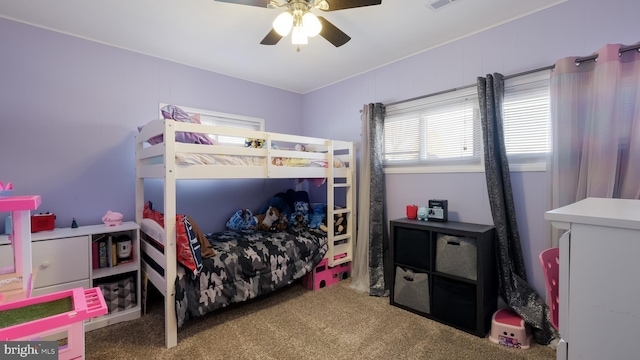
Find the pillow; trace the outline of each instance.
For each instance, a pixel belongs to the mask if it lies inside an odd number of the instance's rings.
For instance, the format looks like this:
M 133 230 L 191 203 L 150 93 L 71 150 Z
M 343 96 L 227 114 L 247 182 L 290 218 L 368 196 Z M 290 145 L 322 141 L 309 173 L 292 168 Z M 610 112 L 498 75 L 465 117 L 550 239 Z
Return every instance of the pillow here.
M 181 122 L 200 124 L 200 114 L 196 114 L 189 116 L 188 114 L 178 107 L 173 105 L 166 105 L 160 110 L 165 119 L 169 119 Z M 179 142 L 212 145 L 212 141 L 204 134 L 185 132 L 176 132 L 176 141 Z M 153 145 L 163 142 L 163 135 L 158 135 L 149 139 L 148 142 Z M 142 127 L 138 127 L 139 132 Z
M 143 232 L 160 244 L 164 245 L 165 241 L 165 232 L 163 226 L 159 225 L 156 221 L 150 218 L 143 218 L 140 227 Z
M 176 254 L 178 262 L 191 271 L 194 276 L 198 275 L 202 269 L 202 254 L 200 244 L 191 224 L 187 216 L 181 214 L 176 216 Z M 152 209 L 152 202 L 146 202 L 143 212 L 143 218 L 148 219 L 152 219 L 162 227 L 164 226 L 164 215 L 161 213 Z
M 176 228 L 177 244 L 176 248 L 178 261 L 184 266 L 191 270 L 194 276 L 197 276 L 201 271 L 203 266 L 202 259 L 201 247 L 195 232 L 187 216 L 181 214 L 176 216 Z

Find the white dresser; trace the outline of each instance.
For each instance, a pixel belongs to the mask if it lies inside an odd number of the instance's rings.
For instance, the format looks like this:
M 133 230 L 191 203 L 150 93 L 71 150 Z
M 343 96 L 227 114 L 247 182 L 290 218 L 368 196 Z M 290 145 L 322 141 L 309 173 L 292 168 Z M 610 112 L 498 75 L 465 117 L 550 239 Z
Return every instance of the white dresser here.
M 545 217 L 555 228 L 569 230 L 560 240 L 559 315 L 559 331 L 563 340 L 558 347 L 557 359 L 639 359 L 638 341 L 640 332 L 640 200 L 588 198 L 576 203 L 546 212 Z
M 118 309 L 105 315 L 88 320 L 85 324 L 85 331 L 91 330 L 124 321 L 132 320 L 140 317 L 141 312 L 140 299 L 141 294 L 140 277 L 139 226 L 133 222 L 125 222 L 120 225 L 114 226 L 99 225 L 81 226 L 77 228 L 59 228 L 49 231 L 44 231 L 31 234 L 32 246 L 32 266 L 37 269 L 33 292 L 33 296 L 47 294 L 79 287 L 89 288 L 106 284 L 112 284 L 114 278 L 125 276 L 132 278 L 134 282 L 134 305 L 122 310 Z M 117 237 L 119 235 L 126 235 L 132 240 L 131 248 L 132 260 L 128 262 L 101 268 L 93 266 L 92 242 L 96 239 L 103 236 Z M 7 235 L 0 235 L 0 268 L 14 266 L 13 253 Z

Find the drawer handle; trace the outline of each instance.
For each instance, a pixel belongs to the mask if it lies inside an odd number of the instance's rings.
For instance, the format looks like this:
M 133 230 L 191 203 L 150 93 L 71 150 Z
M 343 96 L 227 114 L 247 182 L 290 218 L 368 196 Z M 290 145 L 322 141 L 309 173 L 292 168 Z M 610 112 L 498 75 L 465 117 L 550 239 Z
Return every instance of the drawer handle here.
M 41 266 L 42 268 L 46 268 L 50 266 L 51 265 L 50 261 L 46 261 L 42 262 Z

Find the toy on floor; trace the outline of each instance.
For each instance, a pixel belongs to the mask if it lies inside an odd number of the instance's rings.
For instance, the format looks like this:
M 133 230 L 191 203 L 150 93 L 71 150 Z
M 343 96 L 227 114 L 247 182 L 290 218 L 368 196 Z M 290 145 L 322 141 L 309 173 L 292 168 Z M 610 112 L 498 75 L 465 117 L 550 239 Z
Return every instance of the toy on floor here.
M 350 275 L 350 262 L 346 262 L 332 267 L 328 266 L 328 259 L 324 258 L 313 270 L 302 277 L 302 285 L 309 290 L 318 290 L 327 286 L 333 285 L 341 280 L 347 279 Z M 334 260 L 338 260 L 345 257 L 347 254 L 341 254 L 334 256 Z
M 523 349 L 529 349 L 532 337 L 529 327 L 525 324 L 524 320 L 513 311 L 509 309 L 500 309 L 493 314 L 492 319 L 492 323 L 489 338 L 493 343 L 509 347 Z
M 0 314 L 3 322 L 8 321 L 8 325 L 2 324 L 0 330 L 0 341 L 27 341 L 40 339 L 46 336 L 58 334 L 63 332 L 67 334 L 67 344 L 58 348 L 58 359 L 83 359 L 85 354 L 84 335 L 84 320 L 103 315 L 107 313 L 107 305 L 98 287 L 86 290 L 77 288 L 16 301 L 0 305 Z M 27 321 L 20 321 L 36 312 L 28 308 L 39 306 L 41 311 L 47 304 L 66 298 L 70 298 L 70 307 L 67 311 L 61 312 Z M 13 317 L 18 320 L 13 321 Z
M 67 344 L 58 349 L 58 359 L 84 359 L 84 320 L 107 313 L 107 306 L 99 288 L 85 290 L 81 288 L 61 291 L 36 297 L 31 297 L 32 286 L 34 281 L 32 267 L 30 210 L 36 210 L 42 201 L 39 195 L 31 196 L 12 196 L 0 198 L 0 212 L 10 211 L 12 219 L 12 233 L 10 237 L 14 258 L 13 273 L 5 273 L 0 280 L 0 341 L 23 341 L 39 339 L 46 336 L 66 333 Z M 48 304 L 65 298 L 69 299 L 70 306 L 64 311 L 51 314 Z

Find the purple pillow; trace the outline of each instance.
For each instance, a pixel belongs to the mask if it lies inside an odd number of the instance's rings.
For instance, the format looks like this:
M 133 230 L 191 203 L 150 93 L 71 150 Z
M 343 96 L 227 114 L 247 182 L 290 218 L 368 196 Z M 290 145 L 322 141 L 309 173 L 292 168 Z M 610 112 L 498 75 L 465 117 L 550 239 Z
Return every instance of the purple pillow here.
M 198 114 L 191 116 L 178 107 L 173 105 L 166 105 L 160 110 L 165 119 L 169 119 L 181 122 L 194 123 L 200 124 L 200 115 Z M 176 132 L 176 142 L 189 143 L 212 145 L 212 141 L 205 135 L 197 133 L 183 132 Z M 163 135 L 158 135 L 148 140 L 149 143 L 153 145 L 163 142 Z M 138 127 L 139 132 L 142 127 Z

